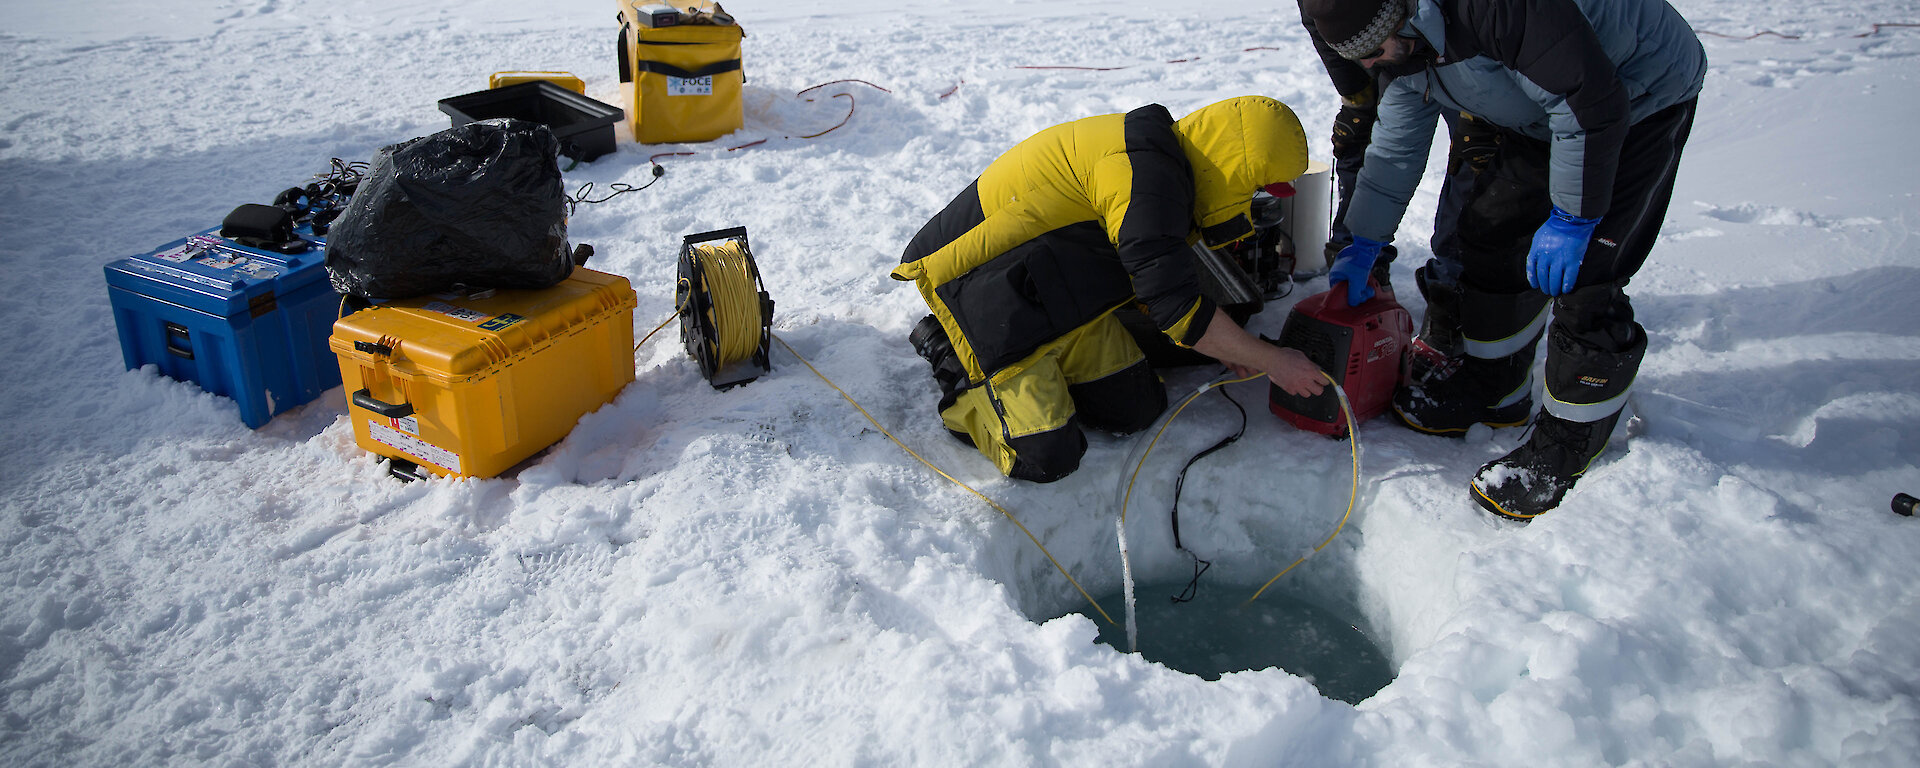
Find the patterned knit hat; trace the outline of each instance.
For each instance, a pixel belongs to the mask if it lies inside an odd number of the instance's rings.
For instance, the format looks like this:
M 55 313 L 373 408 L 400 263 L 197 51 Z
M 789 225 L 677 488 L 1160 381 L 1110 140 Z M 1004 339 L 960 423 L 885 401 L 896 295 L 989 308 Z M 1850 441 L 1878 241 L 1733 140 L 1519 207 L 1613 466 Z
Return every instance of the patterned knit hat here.
M 1356 60 L 1366 57 L 1378 48 L 1405 23 L 1414 0 L 1300 0 L 1301 11 L 1309 18 L 1324 41 L 1345 59 Z

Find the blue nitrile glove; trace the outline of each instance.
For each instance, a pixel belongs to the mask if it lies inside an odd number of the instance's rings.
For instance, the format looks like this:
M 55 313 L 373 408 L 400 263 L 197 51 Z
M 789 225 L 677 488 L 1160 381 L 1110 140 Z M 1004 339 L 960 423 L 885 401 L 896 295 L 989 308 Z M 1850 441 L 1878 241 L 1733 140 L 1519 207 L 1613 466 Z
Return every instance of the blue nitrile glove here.
M 1329 285 L 1336 286 L 1344 281 L 1347 285 L 1346 298 L 1349 306 L 1356 306 L 1371 298 L 1375 294 L 1369 283 L 1372 267 L 1386 243 L 1355 236 L 1351 244 L 1340 251 L 1329 271 Z
M 1534 236 L 1526 267 L 1529 284 L 1549 296 L 1556 296 L 1573 291 L 1583 257 L 1600 218 L 1580 218 L 1554 206 L 1549 217 Z

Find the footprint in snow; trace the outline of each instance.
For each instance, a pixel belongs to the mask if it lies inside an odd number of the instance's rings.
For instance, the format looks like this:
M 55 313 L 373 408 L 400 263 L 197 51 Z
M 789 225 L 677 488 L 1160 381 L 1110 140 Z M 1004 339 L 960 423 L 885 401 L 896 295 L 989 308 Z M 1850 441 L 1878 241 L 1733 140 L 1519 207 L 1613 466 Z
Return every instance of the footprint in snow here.
M 1786 208 L 1749 203 L 1728 207 L 1717 206 L 1702 202 L 1695 202 L 1707 217 L 1730 223 L 1775 226 L 1802 226 L 1831 230 L 1852 227 L 1879 225 L 1880 220 L 1869 217 L 1837 218 Z

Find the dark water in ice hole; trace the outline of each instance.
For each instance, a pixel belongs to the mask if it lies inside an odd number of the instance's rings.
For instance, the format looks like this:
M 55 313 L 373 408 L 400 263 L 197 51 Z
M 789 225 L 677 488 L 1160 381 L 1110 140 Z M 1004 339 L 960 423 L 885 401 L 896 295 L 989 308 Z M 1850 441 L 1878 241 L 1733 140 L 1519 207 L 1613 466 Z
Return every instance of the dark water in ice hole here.
M 1250 605 L 1242 606 L 1258 587 L 1203 582 L 1193 601 L 1174 604 L 1169 598 L 1185 589 L 1185 582 L 1136 585 L 1136 612 L 1141 656 L 1175 670 L 1215 681 L 1228 672 L 1276 667 L 1309 680 L 1326 697 L 1358 704 L 1391 682 L 1395 673 L 1379 648 L 1354 625 L 1322 607 L 1270 590 Z M 1128 647 L 1123 593 L 1116 593 L 1097 600 L 1116 623 L 1109 624 L 1097 615 L 1089 615 L 1100 629 L 1097 641 L 1124 652 Z M 1089 607 L 1077 612 L 1087 616 Z

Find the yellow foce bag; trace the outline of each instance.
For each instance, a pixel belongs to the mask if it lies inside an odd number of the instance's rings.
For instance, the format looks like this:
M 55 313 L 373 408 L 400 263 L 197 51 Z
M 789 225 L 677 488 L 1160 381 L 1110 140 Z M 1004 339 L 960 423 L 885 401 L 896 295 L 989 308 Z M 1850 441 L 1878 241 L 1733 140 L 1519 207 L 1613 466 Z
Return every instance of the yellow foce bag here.
M 621 26 L 618 48 L 620 78 L 627 103 L 627 118 L 635 140 L 641 143 L 708 142 L 739 129 L 743 124 L 741 45 L 744 31 L 725 14 L 680 14 L 648 0 L 618 0 Z

